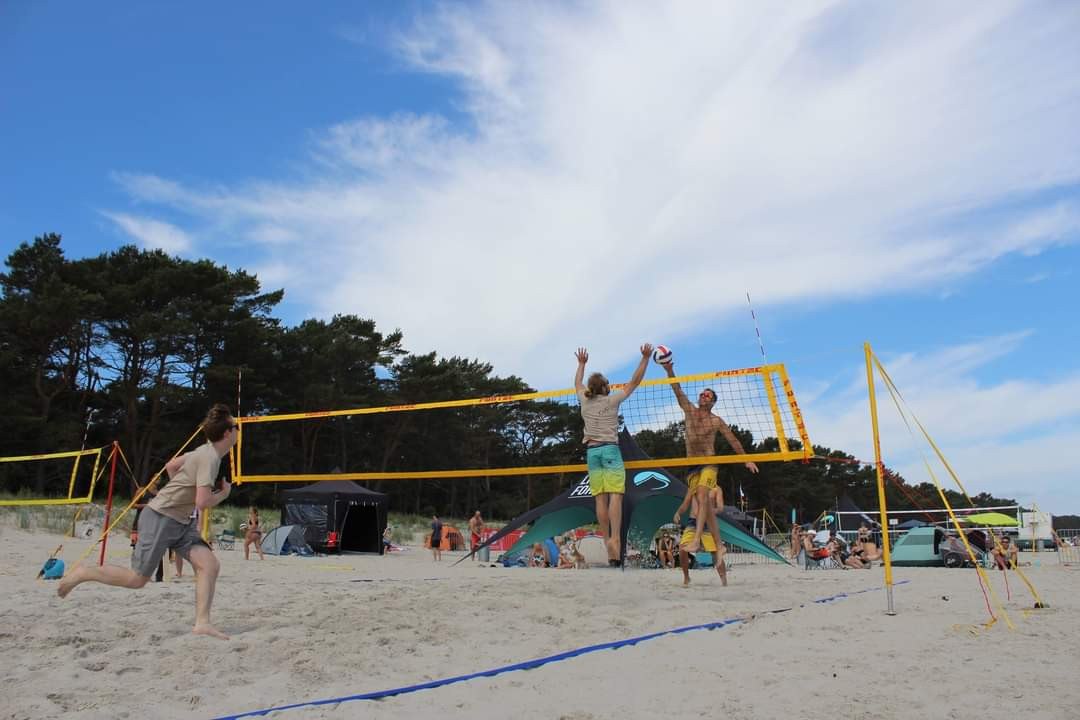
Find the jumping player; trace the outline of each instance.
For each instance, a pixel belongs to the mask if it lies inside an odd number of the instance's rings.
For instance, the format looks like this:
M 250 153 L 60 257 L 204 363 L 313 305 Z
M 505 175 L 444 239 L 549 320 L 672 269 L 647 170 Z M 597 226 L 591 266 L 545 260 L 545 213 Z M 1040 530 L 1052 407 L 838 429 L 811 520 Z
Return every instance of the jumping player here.
M 736 453 L 744 454 L 745 450 L 726 422 L 712 411 L 717 399 L 716 392 L 708 388 L 701 391 L 698 398 L 698 405 L 694 405 L 687 397 L 678 383 L 672 383 L 671 387 L 684 414 L 686 428 L 685 441 L 687 457 L 715 455 L 715 440 L 717 432 L 721 433 Z M 708 525 L 715 543 L 719 543 L 719 532 L 715 522 L 715 514 L 722 510 L 722 493 L 715 507 L 712 501 L 712 491 L 718 489 L 717 481 L 718 465 L 705 465 L 692 470 L 687 477 L 687 486 L 694 492 L 699 508 L 696 519 L 695 533 L 688 548 L 688 552 L 695 552 L 700 548 L 702 531 Z M 662 366 L 670 379 L 675 377 L 673 362 L 667 362 Z M 750 462 L 745 465 L 751 473 L 757 473 L 758 469 L 755 463 Z
M 591 494 L 595 497 L 597 517 L 607 550 L 610 566 L 621 566 L 621 523 L 622 501 L 625 490 L 625 471 L 618 443 L 619 405 L 637 388 L 644 376 L 652 348 L 649 343 L 640 347 L 641 359 L 629 382 L 620 390 L 612 392 L 607 378 L 601 372 L 589 375 L 587 387 L 583 382 L 588 353 L 584 347 L 575 351 L 578 363 L 575 378 L 575 387 L 585 425 L 583 441 L 587 447 L 586 454 Z

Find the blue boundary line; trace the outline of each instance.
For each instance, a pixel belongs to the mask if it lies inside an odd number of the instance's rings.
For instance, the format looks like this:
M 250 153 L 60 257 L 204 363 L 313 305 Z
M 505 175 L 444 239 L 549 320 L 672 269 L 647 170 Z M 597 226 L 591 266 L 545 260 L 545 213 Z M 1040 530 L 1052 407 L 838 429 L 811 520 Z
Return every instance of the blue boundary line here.
M 218 717 L 213 720 L 238 720 L 242 718 L 259 717 L 275 712 L 330 705 L 362 700 L 376 700 L 444 686 L 483 677 L 493 677 L 504 673 L 537 668 L 544 665 L 603 650 L 611 650 L 634 645 L 668 635 L 677 635 L 700 630 L 716 630 L 731 625 L 740 624 L 757 616 L 751 614 L 748 618 L 734 618 L 665 630 L 622 640 L 592 645 L 522 662 L 477 672 L 397 688 L 326 699 L 303 702 Z M 853 596 L 881 590 L 881 586 L 815 599 L 810 604 L 827 604 Z M 808 605 L 804 603 L 793 607 L 765 611 L 759 615 L 782 613 Z M 905 580 L 893 584 L 899 585 L 911 582 Z

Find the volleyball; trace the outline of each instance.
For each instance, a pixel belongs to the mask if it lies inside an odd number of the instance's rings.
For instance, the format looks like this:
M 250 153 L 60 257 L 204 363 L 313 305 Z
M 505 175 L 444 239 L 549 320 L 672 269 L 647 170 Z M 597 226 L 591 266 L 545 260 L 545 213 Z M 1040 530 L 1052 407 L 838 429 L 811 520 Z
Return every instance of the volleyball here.
M 652 356 L 655 363 L 662 365 L 666 365 L 671 363 L 673 359 L 673 353 L 669 347 L 662 345 L 657 345 L 654 350 Z

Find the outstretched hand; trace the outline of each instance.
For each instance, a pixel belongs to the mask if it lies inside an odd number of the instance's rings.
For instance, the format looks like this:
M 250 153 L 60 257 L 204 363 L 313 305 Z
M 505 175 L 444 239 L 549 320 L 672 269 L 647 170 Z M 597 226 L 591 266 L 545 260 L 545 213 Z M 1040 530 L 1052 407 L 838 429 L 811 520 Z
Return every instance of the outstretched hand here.
M 650 343 L 646 343 L 641 346 L 640 350 L 643 357 L 648 358 L 652 352 L 653 347 Z
M 749 462 L 744 465 L 750 472 L 755 474 L 759 473 L 759 469 L 756 464 L 752 462 Z
M 588 354 L 587 349 L 582 347 L 577 349 L 575 355 L 579 363 L 583 365 L 587 363 L 588 359 Z

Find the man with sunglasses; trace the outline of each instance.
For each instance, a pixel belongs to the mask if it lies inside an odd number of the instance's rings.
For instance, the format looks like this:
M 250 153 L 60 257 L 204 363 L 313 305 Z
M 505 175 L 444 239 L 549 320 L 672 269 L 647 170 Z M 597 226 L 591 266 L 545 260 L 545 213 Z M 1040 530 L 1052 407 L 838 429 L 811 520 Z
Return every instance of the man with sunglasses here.
M 163 555 L 171 548 L 194 566 L 196 579 L 196 614 L 193 633 L 224 639 L 229 637 L 210 624 L 210 611 L 220 564 L 200 535 L 197 521 L 193 519 L 193 510 L 205 511 L 224 501 L 230 494 L 231 484 L 224 480 L 221 491 L 214 490 L 221 460 L 235 444 L 239 427 L 226 405 L 216 404 L 210 409 L 201 427 L 208 441 L 202 446 L 172 460 L 164 467 L 170 481 L 145 507 L 138 520 L 138 540 L 132 556 L 132 569 L 110 565 L 77 567 L 61 580 L 58 593 L 62 599 L 83 582 L 98 582 L 108 585 L 135 589 L 143 587 L 153 575 Z
M 683 512 L 691 505 L 691 498 L 696 498 L 698 509 L 693 537 L 687 539 L 686 550 L 691 553 L 700 550 L 702 533 L 707 525 L 717 549 L 714 559 L 714 565 L 723 580 L 727 577 L 723 562 L 723 548 L 715 515 L 723 510 L 723 495 L 717 484 L 718 465 L 712 464 L 694 468 L 687 476 L 688 494 L 675 516 L 675 522 L 679 523 Z M 690 401 L 678 383 L 672 383 L 671 387 L 685 416 L 685 444 L 688 457 L 710 456 L 716 454 L 715 445 L 717 432 L 721 433 L 734 451 L 739 454 L 745 453 L 742 445 L 724 420 L 712 412 L 717 400 L 716 392 L 709 388 L 702 390 L 696 405 Z M 672 361 L 662 365 L 669 378 L 676 377 Z M 751 462 L 745 465 L 753 474 L 758 472 L 757 465 Z

